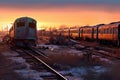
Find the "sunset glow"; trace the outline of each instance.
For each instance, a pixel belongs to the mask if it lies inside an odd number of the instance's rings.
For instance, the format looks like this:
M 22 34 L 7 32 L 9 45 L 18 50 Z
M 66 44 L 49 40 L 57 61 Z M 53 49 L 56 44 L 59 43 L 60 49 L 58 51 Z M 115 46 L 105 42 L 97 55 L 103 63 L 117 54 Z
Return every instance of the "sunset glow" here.
M 23 8 L 24 7 L 5 6 L 1 6 L 0 9 L 1 13 L 0 14 L 0 26 L 2 30 L 2 27 L 5 27 L 5 25 L 13 23 L 15 19 L 21 17 L 26 16 L 31 17 L 37 20 L 37 25 L 38 29 L 40 29 L 44 27 L 47 28 L 52 27 L 57 28 L 61 25 L 65 25 L 70 27 L 71 26 L 80 25 L 78 26 L 89 25 L 95 25 L 101 23 L 108 23 L 118 21 L 120 21 L 120 12 L 119 8 L 120 6 L 103 5 L 85 5 L 87 4 L 79 5 L 73 5 L 71 4 L 66 6 L 50 7 L 42 7 L 42 5 L 40 6 L 25 7 Z

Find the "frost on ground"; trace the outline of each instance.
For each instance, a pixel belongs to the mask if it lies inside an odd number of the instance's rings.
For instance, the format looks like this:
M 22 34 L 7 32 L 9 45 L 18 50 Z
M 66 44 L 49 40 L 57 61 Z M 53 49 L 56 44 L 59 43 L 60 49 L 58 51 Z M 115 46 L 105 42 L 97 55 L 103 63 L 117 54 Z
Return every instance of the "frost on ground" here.
M 59 46 L 55 45 L 49 45 L 41 44 L 36 47 L 43 48 L 47 48 L 51 50 L 58 49 L 59 49 Z
M 89 61 L 87 64 L 86 62 L 86 58 L 84 62 L 84 55 L 82 54 L 86 54 L 86 53 L 79 50 L 76 50 L 76 49 L 72 47 L 72 48 L 65 47 L 65 46 L 49 45 L 45 45 L 47 47 L 49 47 L 48 50 L 45 50 L 49 56 L 53 61 L 56 61 L 56 63 L 60 63 L 61 67 L 65 68 L 62 66 L 69 66 L 69 68 L 65 70 L 60 72 L 62 74 L 69 74 L 72 76 L 66 76 L 69 77 L 70 80 L 101 80 L 98 78 L 101 78 L 99 77 L 109 71 L 107 67 L 104 67 L 104 65 L 113 64 L 113 62 L 108 59 L 100 57 L 101 56 L 93 55 L 91 57 L 92 62 L 93 61 L 91 66 L 91 61 L 89 66 Z M 71 65 L 75 65 L 73 68 L 73 66 L 71 68 Z M 75 63 L 76 64 L 78 65 L 76 66 Z M 45 46 L 43 45 L 41 45 L 43 46 Z
M 55 75 L 49 72 L 40 72 L 39 75 L 42 76 L 53 76 Z
M 104 67 L 100 66 L 94 66 L 92 67 L 80 67 L 72 68 L 67 71 L 60 72 L 60 73 L 65 74 L 67 73 L 72 75 L 74 77 L 66 76 L 69 77 L 69 80 L 93 80 L 91 79 L 95 80 L 98 80 L 100 75 L 106 72 L 108 70 Z M 95 78 L 96 79 L 94 79 L 94 78 Z
M 20 55 L 17 53 L 12 51 L 11 52 L 7 52 L 1 53 L 5 56 L 12 57 Z
M 62 69 L 64 71 L 60 71 L 60 73 L 64 75 L 68 74 L 71 76 L 64 76 L 66 77 L 70 80 L 111 80 L 113 79 L 109 76 L 116 76 L 114 77 L 115 79 L 113 80 L 120 80 L 119 73 L 120 75 L 120 70 L 119 68 L 120 66 L 114 67 L 116 68 L 110 69 L 113 71 L 109 72 L 108 70 L 109 69 L 105 67 L 98 65 L 100 66 L 95 65 L 89 66 L 91 65 L 84 65 L 84 67 L 81 63 L 81 62 L 85 63 L 84 62 L 81 58 L 84 58 L 82 57 L 78 57 L 81 56 L 84 54 L 82 51 L 76 50 L 73 48 L 72 49 L 65 46 L 59 46 L 53 45 L 49 45 L 49 46 L 48 50 L 44 50 L 50 52 L 49 54 L 48 52 L 49 56 L 52 52 L 52 59 L 54 55 L 55 59 L 57 56 L 57 60 L 56 58 L 55 61 L 58 60 L 59 62 L 63 60 L 63 61 L 65 65 L 63 65 L 59 64 L 62 66 L 67 66 L 69 67 L 64 67 L 64 70 Z M 20 55 L 12 51 L 8 52 L 7 51 L 3 53 L 3 55 L 9 57 L 9 59 L 11 59 L 14 63 L 15 64 L 13 68 L 15 69 L 15 72 L 22 76 L 26 78 L 28 78 L 28 80 L 44 80 L 40 77 L 45 76 L 50 76 L 53 74 L 46 72 L 38 72 L 30 69 L 31 64 L 30 66 L 27 62 L 26 64 L 26 61 L 21 57 L 17 57 Z M 102 62 L 110 63 L 111 65 L 111 63 L 108 59 L 93 55 L 92 58 L 97 59 Z M 73 67 L 70 66 L 74 64 L 70 64 L 73 63 L 78 65 L 76 67 L 76 65 Z M 106 79 L 101 79 L 102 77 L 106 77 L 105 78 Z M 107 75 L 109 78 L 110 79 L 106 78 Z M 107 74 L 110 73 L 112 74 Z M 48 46 L 47 44 L 46 46 Z M 57 55 L 58 54 L 60 55 Z
M 85 80 L 83 78 L 74 76 L 70 77 L 72 76 L 64 76 L 69 80 Z
M 27 62 L 26 64 L 25 58 L 24 60 L 22 57 L 16 57 L 20 54 L 18 54 L 14 52 L 10 53 L 12 52 L 5 52 L 1 54 L 3 54 L 3 55 L 8 57 L 9 59 L 13 61 L 14 65 L 13 68 L 14 68 L 16 73 L 17 73 L 23 77 L 27 80 L 43 80 L 40 76 L 39 72 L 32 70 L 30 68 L 31 64 L 30 66 Z
M 100 60 L 100 61 L 108 64 L 112 64 L 114 63 L 110 60 L 106 58 L 102 58 L 102 57 L 96 55 L 92 55 L 92 58 L 96 58 Z
M 44 79 L 40 78 L 39 72 L 35 71 L 36 70 L 27 69 L 24 69 L 20 70 L 16 70 L 14 71 L 20 74 L 20 75 L 26 78 L 33 80 L 42 80 Z
M 83 52 L 82 51 L 76 50 L 75 49 L 71 49 L 67 52 L 74 55 L 74 54 L 78 54 L 78 56 L 80 56 L 83 55 Z M 73 53 L 75 53 L 73 54 Z

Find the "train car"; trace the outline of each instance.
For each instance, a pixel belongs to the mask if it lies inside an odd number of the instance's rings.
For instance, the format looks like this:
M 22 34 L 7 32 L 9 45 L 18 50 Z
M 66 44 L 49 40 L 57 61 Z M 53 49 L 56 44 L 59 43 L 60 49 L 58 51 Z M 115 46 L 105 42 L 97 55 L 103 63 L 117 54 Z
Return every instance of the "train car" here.
M 91 26 L 84 26 L 82 29 L 82 34 L 81 35 L 83 36 L 81 36 L 83 40 L 92 41 L 93 39 L 93 27 Z
M 52 31 L 48 31 L 44 29 L 43 29 L 41 30 L 40 30 L 36 33 L 38 33 L 38 39 L 41 39 L 39 40 L 44 39 L 48 39 L 48 41 L 52 33 L 50 32 Z
M 84 40 L 83 37 L 84 32 L 83 34 L 84 26 L 80 27 L 79 28 L 79 40 Z
M 62 36 L 63 36 L 67 38 L 70 38 L 70 29 L 68 28 L 64 28 L 64 30 L 63 28 L 61 32 Z
M 71 28 L 70 29 L 70 38 L 75 39 L 79 39 L 79 28 L 77 27 L 73 27 Z
M 14 44 L 15 46 L 19 46 L 23 47 L 28 46 L 36 46 L 37 34 L 37 30 L 36 23 L 37 23 L 35 19 L 28 17 L 22 17 L 17 19 L 16 19 L 12 27 L 10 28 L 9 33 L 10 39 L 10 43 Z
M 98 30 L 99 34 L 98 32 L 98 38 L 100 43 L 106 43 L 111 44 L 112 43 L 116 45 L 116 46 L 120 46 L 120 22 L 115 22 L 113 23 L 112 23 L 100 26 Z
M 94 41 L 98 41 L 98 30 L 100 26 L 105 25 L 103 24 L 99 24 L 94 26 L 93 27 L 93 39 Z

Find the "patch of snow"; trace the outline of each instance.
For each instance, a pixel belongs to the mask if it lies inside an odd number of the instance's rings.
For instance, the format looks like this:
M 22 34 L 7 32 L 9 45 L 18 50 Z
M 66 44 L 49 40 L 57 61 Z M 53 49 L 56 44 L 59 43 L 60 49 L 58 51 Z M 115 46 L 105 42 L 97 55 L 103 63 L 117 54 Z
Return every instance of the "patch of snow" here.
M 19 55 L 19 54 L 15 52 L 10 53 L 12 52 L 5 52 L 1 54 L 5 55 L 3 56 L 14 57 Z
M 21 57 L 12 57 L 8 58 L 10 59 L 14 62 L 16 66 L 13 67 L 16 69 L 24 69 L 22 68 L 26 69 L 29 69 L 30 68 L 30 64 L 26 63 L 25 59 L 24 59 Z
M 30 69 L 30 65 L 27 63 L 15 63 L 14 67 L 13 68 L 18 70 L 23 69 Z
M 25 59 L 24 59 L 21 57 L 10 57 L 11 60 L 18 63 L 25 63 L 26 62 Z
M 16 70 L 14 71 L 26 78 L 36 80 L 42 80 L 44 79 L 40 77 L 39 72 L 38 72 L 34 70 L 26 69 L 22 69 L 24 70 Z
M 96 76 L 107 71 L 107 68 L 106 68 L 102 66 L 95 66 L 91 67 L 80 67 L 72 68 L 69 70 L 62 73 L 68 73 L 74 76 L 75 77 L 77 77 L 77 79 L 76 78 L 72 80 L 83 80 L 85 80 L 81 78 L 85 78 L 82 76 L 85 76 L 89 74 L 90 74 L 90 72 L 94 74 L 94 72 Z M 71 80 L 73 79 L 69 79 Z M 81 79 L 78 79 L 79 78 Z
M 64 76 L 69 80 L 85 80 L 80 77 L 68 76 Z
M 96 55 L 92 55 L 93 58 L 99 58 L 101 62 L 102 61 L 110 64 L 113 64 L 113 62 L 108 59 L 104 58 L 100 58 L 102 57 Z
M 106 62 L 110 64 L 113 64 L 113 62 L 108 59 L 104 58 L 100 58 L 100 60 Z
M 86 69 L 83 67 L 79 67 L 81 68 L 72 68 L 70 71 L 73 76 L 80 76 L 88 74 L 87 73 Z
M 42 76 L 53 76 L 54 74 L 47 72 L 40 72 L 39 75 Z
M 48 45 L 40 44 L 42 45 L 38 45 L 38 47 L 48 47 L 48 50 L 49 48 L 52 52 L 54 49 L 59 49 L 59 46 L 55 45 Z
M 102 73 L 107 71 L 108 70 L 104 67 L 100 66 L 95 66 L 91 69 L 94 71 L 98 73 Z
M 36 70 L 31 70 L 30 67 L 31 65 L 26 62 L 26 60 L 21 57 L 17 57 L 19 54 L 15 52 L 3 52 L 5 53 L 1 53 L 6 56 L 14 62 L 13 70 L 14 68 L 15 70 L 14 71 L 23 77 L 28 79 L 29 80 L 29 79 L 32 80 L 43 80 L 43 78 L 41 78 L 39 72 L 35 71 Z
M 108 53 L 110 52 L 102 51 L 104 50 L 99 50 L 98 52 L 104 53 Z
M 70 39 L 71 41 L 79 44 L 81 42 L 75 41 L 77 40 Z
M 84 53 L 82 51 L 74 50 L 75 49 L 71 49 L 67 52 L 69 53 L 73 53 L 81 55 Z

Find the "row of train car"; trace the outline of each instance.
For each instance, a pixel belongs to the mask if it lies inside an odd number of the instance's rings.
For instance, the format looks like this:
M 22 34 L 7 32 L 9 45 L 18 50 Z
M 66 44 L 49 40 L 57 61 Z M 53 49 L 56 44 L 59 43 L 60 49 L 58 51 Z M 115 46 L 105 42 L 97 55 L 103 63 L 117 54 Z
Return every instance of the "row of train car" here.
M 69 28 L 59 29 L 58 31 L 54 31 L 53 33 L 54 35 L 58 35 L 58 33 L 61 35 L 66 36 L 64 37 L 69 38 L 81 40 L 94 41 L 99 41 L 97 42 L 103 43 L 112 44 L 116 46 L 120 46 L 120 22 L 112 22 L 114 23 L 106 24 L 101 24 L 94 26 L 90 26 L 76 27 Z
M 32 46 L 36 46 L 37 34 L 37 29 L 36 25 L 37 21 L 34 19 L 29 17 L 19 17 L 21 18 L 17 18 L 13 24 L 9 31 L 9 35 L 8 33 L 9 38 L 8 42 L 13 45 L 23 47 Z
M 93 26 L 86 26 L 78 27 L 66 28 L 52 31 L 50 34 L 49 32 L 48 31 L 50 37 L 52 35 L 50 35 L 51 33 L 53 36 L 51 37 L 56 37 L 57 35 L 61 35 L 67 38 L 82 40 L 95 41 L 99 41 L 97 42 L 104 43 L 113 44 L 117 46 L 120 46 L 120 22 L 112 22 L 114 23 L 106 24 L 101 24 Z M 19 46 L 36 46 L 37 38 L 37 25 L 36 27 L 37 21 L 35 19 L 28 17 L 19 17 L 21 18 L 17 18 L 13 24 L 14 25 L 10 28 L 9 33 L 9 43 Z

